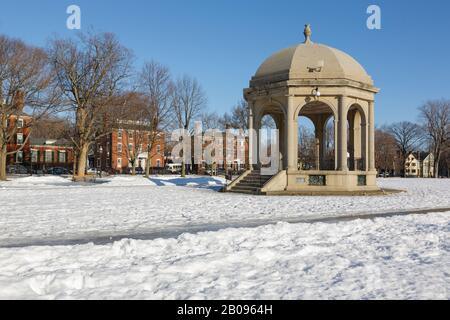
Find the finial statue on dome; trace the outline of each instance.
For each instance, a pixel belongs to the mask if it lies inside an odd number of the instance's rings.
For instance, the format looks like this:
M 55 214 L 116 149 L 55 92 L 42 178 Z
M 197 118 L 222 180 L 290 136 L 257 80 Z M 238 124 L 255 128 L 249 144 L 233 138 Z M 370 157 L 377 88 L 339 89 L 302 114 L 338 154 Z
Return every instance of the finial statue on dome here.
M 305 39 L 304 43 L 311 43 L 311 38 L 310 40 L 312 33 L 311 26 L 310 24 L 306 24 L 305 26 L 304 33 Z

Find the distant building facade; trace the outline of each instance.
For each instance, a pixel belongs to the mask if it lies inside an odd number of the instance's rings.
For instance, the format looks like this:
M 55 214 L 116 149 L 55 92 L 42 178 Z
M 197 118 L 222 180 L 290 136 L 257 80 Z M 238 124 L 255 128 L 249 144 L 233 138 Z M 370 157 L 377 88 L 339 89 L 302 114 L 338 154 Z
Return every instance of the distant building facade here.
M 74 162 L 74 151 L 69 141 L 62 139 L 60 139 L 30 138 L 30 153 L 31 165 L 33 169 L 38 171 L 40 170 L 44 171 L 54 167 L 60 167 L 72 171 Z
M 247 167 L 249 159 L 249 150 L 248 137 L 243 137 L 234 136 L 228 142 L 225 131 L 207 139 L 204 137 L 197 137 L 202 141 L 198 143 L 202 147 L 200 155 L 196 155 L 195 150 L 196 138 L 194 135 L 191 139 L 191 164 L 187 165 L 194 172 L 198 174 L 202 174 L 214 171 L 222 171 L 231 170 L 235 172 L 244 171 Z M 168 158 L 170 162 L 180 162 L 180 159 L 177 159 L 176 155 L 171 154 Z
M 164 155 L 165 149 L 165 137 L 164 133 L 151 134 L 148 130 L 145 124 L 135 121 L 123 121 L 112 129 L 109 133 L 97 139 L 94 149 L 94 163 L 90 165 L 97 169 L 111 173 L 129 173 L 132 168 L 132 162 L 135 161 L 135 167 L 145 170 L 148 161 L 150 161 L 150 168 L 155 169 L 162 169 L 165 165 L 165 159 Z M 150 154 L 152 156 L 148 160 L 148 149 L 151 144 Z
M 407 158 L 405 164 L 405 177 L 417 177 L 430 178 L 434 176 L 434 155 L 431 153 L 418 152 L 416 153 L 411 153 Z
M 7 165 L 24 164 L 30 164 L 30 132 L 29 124 L 32 119 L 29 115 L 21 112 L 19 115 L 12 115 L 8 118 L 7 122 L 8 132 L 13 135 L 8 144 L 7 145 L 7 153 L 16 152 L 7 156 Z

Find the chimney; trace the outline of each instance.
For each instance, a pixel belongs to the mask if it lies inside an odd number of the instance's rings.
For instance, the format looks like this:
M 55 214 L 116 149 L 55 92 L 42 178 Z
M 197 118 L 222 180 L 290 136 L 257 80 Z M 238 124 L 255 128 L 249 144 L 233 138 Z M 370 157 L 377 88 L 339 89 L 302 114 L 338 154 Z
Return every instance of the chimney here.
M 23 111 L 25 104 L 25 95 L 23 91 L 19 90 L 17 91 L 16 91 L 13 97 L 13 104 L 14 108 L 21 112 Z

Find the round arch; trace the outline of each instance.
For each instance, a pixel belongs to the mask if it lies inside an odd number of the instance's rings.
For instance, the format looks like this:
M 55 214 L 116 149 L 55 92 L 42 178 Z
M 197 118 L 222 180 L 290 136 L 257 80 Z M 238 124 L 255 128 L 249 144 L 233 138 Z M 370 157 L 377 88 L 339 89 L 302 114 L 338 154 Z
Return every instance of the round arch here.
M 367 157 L 368 153 L 367 146 L 367 116 L 363 107 L 357 103 L 353 103 L 348 108 L 347 113 L 348 133 L 347 137 L 348 155 L 348 167 L 350 171 L 367 171 Z
M 309 107 L 313 105 L 324 105 L 330 109 L 331 110 L 331 114 L 336 120 L 338 116 L 338 112 L 337 108 L 332 102 L 327 99 L 321 98 L 320 100 L 306 101 L 304 102 L 306 103 L 299 104 L 296 108 L 294 114 L 294 121 L 297 121 L 300 114 L 302 114 L 302 110 Z

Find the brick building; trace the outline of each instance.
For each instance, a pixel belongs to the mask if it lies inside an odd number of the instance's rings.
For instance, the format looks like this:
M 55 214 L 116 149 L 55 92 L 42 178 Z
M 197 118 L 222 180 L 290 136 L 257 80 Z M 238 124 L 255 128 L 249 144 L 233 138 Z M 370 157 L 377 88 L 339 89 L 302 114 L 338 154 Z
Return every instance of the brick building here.
M 230 169 L 234 172 L 240 172 L 246 169 L 249 159 L 249 150 L 248 137 L 241 136 L 243 137 L 234 136 L 232 140 L 227 141 L 226 132 L 222 132 L 213 137 L 202 137 L 201 146 L 202 144 L 201 157 L 196 158 L 195 151 L 196 137 L 191 137 L 191 165 L 188 165 L 188 170 L 200 174 L 208 173 L 213 168 L 212 163 L 216 162 L 215 169 L 219 171 L 225 171 Z M 179 162 L 182 160 L 177 158 L 177 155 L 170 154 L 169 156 L 170 162 Z M 207 155 L 211 159 L 206 159 L 205 155 Z
M 131 172 L 133 160 L 136 168 L 142 168 L 144 171 L 149 160 L 151 169 L 160 169 L 164 168 L 165 162 L 164 154 L 165 148 L 165 137 L 163 133 L 160 133 L 155 136 L 151 151 L 151 157 L 148 161 L 148 151 L 149 145 L 154 135 L 149 132 L 145 123 L 137 121 L 122 121 L 113 128 L 109 134 L 103 136 L 97 140 L 94 149 L 94 162 L 91 166 L 106 172 L 115 173 L 127 173 Z
M 22 112 L 17 115 L 11 115 L 7 121 L 8 132 L 13 135 L 9 140 L 7 146 L 7 153 L 17 151 L 16 153 L 7 156 L 7 165 L 22 164 L 30 164 L 30 132 L 29 123 L 31 122 L 32 118 L 28 115 Z
M 30 156 L 31 158 L 31 163 L 33 170 L 40 170 L 44 171 L 54 167 L 61 167 L 69 170 L 73 170 L 74 156 L 74 151 L 69 141 L 65 140 L 66 139 L 53 140 L 41 138 L 31 138 L 30 148 L 31 152 Z

